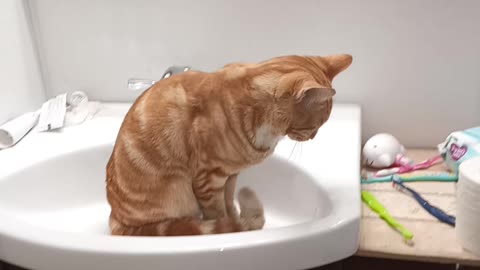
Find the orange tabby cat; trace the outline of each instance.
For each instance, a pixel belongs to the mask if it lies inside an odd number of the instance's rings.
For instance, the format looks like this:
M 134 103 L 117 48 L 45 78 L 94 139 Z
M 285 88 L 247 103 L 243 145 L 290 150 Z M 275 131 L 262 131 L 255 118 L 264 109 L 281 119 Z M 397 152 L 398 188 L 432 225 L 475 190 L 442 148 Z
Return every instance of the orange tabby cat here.
M 137 99 L 124 119 L 112 154 L 107 166 L 107 196 L 111 207 L 110 224 L 111 234 L 118 235 L 162 236 L 212 234 L 261 229 L 265 222 L 262 204 L 251 189 L 243 188 L 238 195 L 240 210 L 239 215 L 233 203 L 236 178 L 240 171 L 262 161 L 271 154 L 280 138 L 286 135 L 294 140 L 303 141 L 314 138 L 318 129 L 328 120 L 332 106 L 332 98 L 336 92 L 331 87 L 332 79 L 352 63 L 351 55 L 334 55 L 325 57 L 285 56 L 254 64 L 231 64 L 213 73 L 188 71 L 158 82 L 145 92 Z

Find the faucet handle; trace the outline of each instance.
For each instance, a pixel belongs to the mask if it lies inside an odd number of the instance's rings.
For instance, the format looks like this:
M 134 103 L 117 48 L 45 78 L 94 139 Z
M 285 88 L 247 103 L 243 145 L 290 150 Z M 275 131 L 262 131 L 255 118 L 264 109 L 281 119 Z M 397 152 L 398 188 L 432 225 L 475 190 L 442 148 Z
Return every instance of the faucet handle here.
M 168 78 L 173 75 L 191 70 L 191 67 L 189 66 L 172 66 L 168 68 L 167 69 L 164 73 L 162 77 L 162 79 L 164 79 Z

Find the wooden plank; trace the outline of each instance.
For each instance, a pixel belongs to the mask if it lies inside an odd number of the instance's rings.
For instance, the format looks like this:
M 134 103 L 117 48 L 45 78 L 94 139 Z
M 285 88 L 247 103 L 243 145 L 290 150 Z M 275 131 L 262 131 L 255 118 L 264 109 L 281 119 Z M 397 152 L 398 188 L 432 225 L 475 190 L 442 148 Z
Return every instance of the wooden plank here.
M 386 192 L 378 192 L 378 194 L 372 192 L 380 202 L 386 206 L 392 206 L 387 208 L 391 215 L 398 220 L 409 220 L 413 219 L 418 220 L 434 221 L 437 219 L 432 216 L 420 206 L 415 199 L 411 198 L 411 197 L 394 190 Z M 455 214 L 455 203 L 456 201 L 454 196 L 434 195 L 427 195 L 423 194 L 422 196 L 432 204 L 440 208 L 449 214 Z M 367 205 L 363 204 L 362 209 L 363 213 L 363 217 L 377 217 L 378 215 L 370 209 Z
M 401 235 L 392 229 L 369 208 L 365 205 L 362 206 L 361 236 L 359 250 L 356 255 L 368 257 L 386 258 L 447 263 L 460 263 L 470 265 L 480 265 L 480 258 L 463 249 L 457 241 L 454 228 L 438 221 L 430 215 L 412 198 L 393 189 L 389 183 L 363 185 L 362 189 L 370 190 L 397 220 L 414 233 L 415 246 L 409 246 L 404 243 Z M 450 214 L 455 214 L 455 208 L 456 200 L 455 196 L 456 184 L 452 183 L 425 182 L 407 183 L 432 204 L 441 208 Z M 406 153 L 417 162 L 435 155 L 436 150 L 411 150 Z M 434 171 L 445 170 L 444 164 L 440 164 L 428 169 Z

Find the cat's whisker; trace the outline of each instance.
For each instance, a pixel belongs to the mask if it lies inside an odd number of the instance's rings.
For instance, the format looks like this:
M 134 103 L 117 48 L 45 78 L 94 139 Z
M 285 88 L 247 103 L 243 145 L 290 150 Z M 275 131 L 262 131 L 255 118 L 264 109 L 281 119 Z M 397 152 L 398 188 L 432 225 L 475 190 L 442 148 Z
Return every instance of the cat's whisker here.
M 292 156 L 295 151 L 296 147 L 298 143 L 299 142 L 295 142 L 295 143 L 290 154 L 288 158 L 290 160 Z
M 304 143 L 300 143 L 300 148 L 299 146 L 300 150 L 299 153 L 300 151 L 299 155 L 301 157 L 302 156 L 303 144 Z

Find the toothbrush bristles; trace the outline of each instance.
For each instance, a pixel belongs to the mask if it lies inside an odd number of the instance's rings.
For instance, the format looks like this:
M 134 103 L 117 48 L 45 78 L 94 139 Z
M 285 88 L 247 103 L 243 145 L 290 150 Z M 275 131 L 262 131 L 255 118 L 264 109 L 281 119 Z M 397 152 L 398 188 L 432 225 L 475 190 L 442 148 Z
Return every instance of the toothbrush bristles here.
M 392 187 L 396 189 L 397 190 L 401 190 L 401 186 L 399 185 L 394 181 L 392 183 Z
M 403 186 L 397 183 L 393 182 L 392 186 L 393 186 L 394 189 L 405 194 L 412 196 L 412 193 L 407 189 Z
M 414 242 L 413 239 L 410 239 L 404 238 L 404 242 L 409 246 L 414 246 Z

